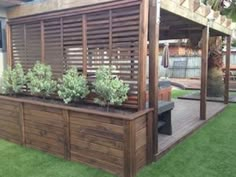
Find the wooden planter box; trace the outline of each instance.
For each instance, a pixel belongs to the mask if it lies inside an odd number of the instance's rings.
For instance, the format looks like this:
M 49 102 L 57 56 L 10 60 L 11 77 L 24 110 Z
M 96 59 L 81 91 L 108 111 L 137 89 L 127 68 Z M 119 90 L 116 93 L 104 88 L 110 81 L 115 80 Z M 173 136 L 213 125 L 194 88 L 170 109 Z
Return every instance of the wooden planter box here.
M 98 168 L 102 169 L 118 176 L 131 177 L 135 176 L 138 170 L 147 164 L 151 162 L 153 158 L 152 154 L 153 138 L 152 133 L 153 110 L 150 109 L 126 115 L 115 113 L 108 113 L 96 111 L 89 109 L 81 109 L 68 106 L 52 104 L 43 102 L 10 97 L 4 96 L 0 96 L 0 138 L 1 138 L 29 147 L 47 152 L 66 159 L 80 162 Z

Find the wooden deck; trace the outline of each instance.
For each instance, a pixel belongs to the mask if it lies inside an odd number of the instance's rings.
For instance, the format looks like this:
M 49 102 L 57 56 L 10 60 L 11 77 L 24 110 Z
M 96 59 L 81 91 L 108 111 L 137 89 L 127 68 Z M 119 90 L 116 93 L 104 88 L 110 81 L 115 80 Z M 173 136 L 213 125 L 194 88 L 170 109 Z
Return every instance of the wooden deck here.
M 173 135 L 171 136 L 160 134 L 159 135 L 159 153 L 156 158 L 160 158 L 163 155 L 174 146 L 196 130 L 202 125 L 208 121 L 204 121 L 200 120 L 199 116 L 200 112 L 200 105 L 199 101 L 187 100 L 181 100 L 177 99 L 175 102 L 175 107 L 172 112 L 172 119 Z M 207 102 L 207 118 L 208 120 L 214 116 L 218 113 L 224 110 L 225 106 L 223 103 Z

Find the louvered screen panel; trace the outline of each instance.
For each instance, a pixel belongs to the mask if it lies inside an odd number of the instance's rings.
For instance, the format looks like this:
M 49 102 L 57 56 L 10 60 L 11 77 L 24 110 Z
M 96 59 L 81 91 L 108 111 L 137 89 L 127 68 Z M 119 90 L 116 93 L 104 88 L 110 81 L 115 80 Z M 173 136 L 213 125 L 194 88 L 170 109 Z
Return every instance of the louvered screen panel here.
M 14 67 L 16 63 L 21 63 L 23 65 L 24 69 L 26 69 L 24 65 L 26 62 L 27 64 L 26 53 L 25 43 L 24 28 L 24 24 L 19 24 L 21 25 L 12 25 L 11 28 L 12 46 L 12 51 L 13 65 Z
M 83 42 L 82 35 L 83 37 L 82 30 L 82 16 L 73 16 L 71 17 L 67 17 L 63 18 L 63 40 L 64 54 L 64 58 L 65 66 L 67 69 L 72 67 L 73 66 L 77 67 L 79 69 L 77 70 L 83 72 Z
M 112 65 L 115 65 L 117 69 L 121 79 L 130 85 L 130 95 L 137 95 L 138 87 L 138 68 L 139 46 L 139 6 L 134 6 L 136 7 L 132 7 L 114 10 L 112 12 Z
M 41 61 L 41 35 L 40 22 L 35 22 L 37 23 L 32 23 L 26 24 L 26 34 L 25 32 L 26 38 L 26 56 L 27 62 L 23 64 L 27 69 L 29 69 L 33 67 L 36 62 L 37 61 Z
M 119 7 L 113 6 L 96 10 L 93 8 L 87 11 L 79 8 L 58 13 L 57 17 L 54 13 L 42 17 L 41 21 L 30 20 L 29 16 L 26 24 L 23 17 L 22 24 L 18 25 L 11 23 L 12 43 L 12 49 L 13 65 L 18 62 L 22 63 L 26 70 L 33 65 L 36 60 L 40 60 L 46 64 L 50 64 L 55 78 L 61 77 L 64 72 L 69 68 L 73 66 L 77 67 L 80 72 L 86 73 L 88 80 L 93 82 L 96 70 L 103 65 L 115 67 L 116 71 L 114 74 L 118 75 L 124 82 L 130 84 L 129 99 L 125 104 L 131 107 L 137 107 L 138 85 L 139 50 L 140 4 L 138 1 L 133 4 L 124 4 Z M 18 24 L 20 19 L 18 19 L 17 24 Z
M 61 77 L 65 70 L 63 55 L 62 37 L 61 26 L 61 22 L 60 18 L 56 18 L 58 19 L 46 20 L 44 20 L 44 31 L 45 51 L 45 63 L 49 65 L 51 65 L 54 76 L 55 77 Z
M 88 77 L 90 81 L 94 79 L 94 76 L 96 71 L 100 66 L 105 65 L 109 65 L 110 63 L 109 62 L 110 60 L 108 52 L 109 52 L 109 11 L 102 11 L 104 12 L 94 13 L 88 14 L 86 19 L 87 23 L 87 49 L 88 47 L 87 56 L 87 73 L 89 77 Z

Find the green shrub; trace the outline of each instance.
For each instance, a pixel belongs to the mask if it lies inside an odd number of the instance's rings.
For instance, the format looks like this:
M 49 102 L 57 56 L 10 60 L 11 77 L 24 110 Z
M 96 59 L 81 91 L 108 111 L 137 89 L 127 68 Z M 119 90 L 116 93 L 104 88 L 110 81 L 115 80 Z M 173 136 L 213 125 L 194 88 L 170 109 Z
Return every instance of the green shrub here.
M 52 79 L 52 74 L 51 67 L 47 65 L 42 64 L 38 62 L 37 62 L 32 69 L 29 70 L 27 74 L 27 78 L 28 82 L 27 85 L 32 95 L 39 95 L 43 97 L 44 98 L 49 95 L 56 91 L 57 82 Z
M 2 92 L 5 94 L 9 94 L 11 95 L 19 93 L 26 82 L 26 80 L 23 69 L 21 64 L 16 64 L 16 65 L 12 70 L 10 67 L 5 70 L 3 74 L 2 88 Z
M 86 97 L 89 93 L 89 88 L 88 90 L 87 82 L 84 76 L 79 76 L 79 75 L 76 68 L 74 67 L 70 69 L 69 69 L 63 77 L 63 78 L 58 81 L 62 84 L 58 84 L 58 94 L 61 99 L 63 99 L 66 104 L 77 99 L 82 99 Z
M 126 84 L 124 84 L 122 80 L 121 80 L 116 76 L 112 75 L 112 73 L 113 69 L 111 67 L 107 68 L 106 67 L 102 67 L 98 69 L 96 73 L 96 79 L 94 83 L 93 84 L 94 88 L 94 92 L 96 93 L 98 97 L 94 99 L 94 102 L 100 105 L 108 107 L 107 108 L 107 110 L 109 110 L 109 106 L 112 105 L 121 105 L 127 98 L 127 94 L 129 90 L 129 86 Z

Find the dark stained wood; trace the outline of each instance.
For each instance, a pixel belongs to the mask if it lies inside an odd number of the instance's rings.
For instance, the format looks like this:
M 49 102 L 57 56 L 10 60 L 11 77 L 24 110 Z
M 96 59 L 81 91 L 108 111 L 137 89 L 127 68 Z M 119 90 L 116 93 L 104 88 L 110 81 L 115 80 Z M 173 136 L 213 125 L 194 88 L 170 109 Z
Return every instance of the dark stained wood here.
M 45 48 L 44 33 L 44 23 L 45 22 L 41 21 L 41 62 L 44 63 L 45 63 Z
M 71 145 L 70 138 L 71 140 L 70 135 L 70 118 L 69 111 L 67 110 L 63 110 L 64 126 L 65 141 L 64 144 L 65 148 L 64 146 L 64 158 L 68 160 L 72 159 L 71 158 Z
M 201 84 L 200 107 L 200 119 L 202 120 L 206 120 L 206 107 L 207 89 L 207 80 L 208 62 L 208 52 L 209 34 L 209 26 L 208 26 L 204 28 L 202 32 L 202 49 L 201 66 Z
M 158 69 L 159 61 L 158 63 L 159 55 L 159 35 L 160 15 L 160 9 L 161 8 L 157 9 L 157 1 L 155 0 L 151 0 L 149 6 L 150 10 L 149 21 L 149 106 L 150 108 L 154 108 L 153 123 L 153 154 L 156 154 L 158 151 L 158 144 L 157 146 L 158 140 L 157 132 L 158 122 L 158 110 L 156 109 L 158 106 L 158 73 L 159 67 Z
M 231 48 L 231 36 L 227 36 L 226 42 L 227 40 L 226 47 L 226 60 L 225 75 L 225 83 L 224 98 L 224 103 L 227 104 L 229 103 L 229 88 L 230 72 L 230 64 Z
M 46 13 L 38 14 L 40 15 L 21 17 L 17 18 L 13 18 L 8 21 L 11 23 L 16 23 L 14 24 L 25 23 L 33 20 L 36 21 L 36 20 L 53 19 L 59 17 L 64 17 L 76 15 L 80 14 L 85 14 L 99 11 L 103 11 L 111 9 L 115 9 L 127 7 L 131 7 L 140 4 L 140 0 L 124 0 L 120 1 L 116 1 L 94 5 L 77 8 L 69 9 L 66 10 L 66 9 L 59 11 Z
M 84 76 L 87 76 L 87 20 L 86 15 L 83 15 L 82 20 L 83 21 L 82 24 L 83 42 L 83 72 Z
M 147 162 L 148 164 L 152 163 L 154 155 L 153 154 L 153 121 L 154 117 L 153 116 L 153 112 L 150 112 L 147 116 L 146 120 L 147 122 L 147 129 L 146 127 L 147 135 Z
M 19 123 L 21 130 L 21 137 L 22 145 L 25 145 L 25 130 L 24 115 L 24 109 L 23 105 L 24 107 L 23 103 L 19 103 Z
M 11 25 L 10 27 L 9 23 L 7 23 L 6 28 L 6 40 L 7 50 L 8 56 L 7 54 L 7 59 L 8 63 L 7 61 L 9 67 L 12 67 L 12 43 L 11 36 L 12 34 L 11 29 Z
M 112 31 L 113 33 L 112 24 L 112 10 L 109 10 L 109 52 L 108 50 L 109 54 L 109 63 L 111 66 L 112 62 Z
M 14 47 L 12 52 L 14 64 L 21 63 L 25 71 L 29 69 L 34 65 L 37 60 L 42 61 L 51 66 L 54 78 L 56 79 L 62 76 L 68 68 L 75 67 L 86 76 L 88 76 L 88 81 L 92 82 L 97 69 L 104 65 L 109 66 L 114 66 L 118 72 L 114 73 L 120 77 L 126 83 L 130 85 L 129 96 L 134 94 L 138 97 L 138 95 L 142 95 L 139 100 L 145 105 L 145 101 L 146 77 L 141 72 L 145 73 L 146 53 L 146 41 L 147 29 L 147 12 L 144 12 L 147 7 L 140 6 L 140 1 L 127 0 L 116 2 L 112 2 L 109 6 L 104 4 L 108 8 L 101 9 L 94 6 L 92 11 L 78 11 L 79 8 L 71 9 L 66 13 L 52 18 L 51 13 L 43 18 L 35 19 L 34 16 L 27 18 L 27 21 L 21 20 L 21 18 L 16 21 L 13 20 L 11 24 L 13 29 L 12 34 L 12 42 Z M 138 99 L 132 100 L 128 99 L 123 106 L 138 109 Z M 143 10 L 142 15 L 139 15 L 141 10 Z M 139 39 L 142 44 L 141 47 L 139 43 Z M 137 80 L 141 78 L 141 83 Z M 71 11 L 75 12 L 72 16 Z M 142 24 L 142 28 L 138 28 Z M 143 93 L 139 94 L 139 90 Z M 18 23 L 20 19 L 21 23 Z
M 157 156 L 156 156 L 158 160 L 161 157 L 176 145 L 181 142 L 187 137 L 197 130 L 203 125 L 207 123 L 210 119 L 219 113 L 223 111 L 226 106 L 222 103 L 211 102 L 207 102 L 207 111 L 206 116 L 207 120 L 203 121 L 199 119 L 199 114 L 198 114 L 200 110 L 199 106 L 199 101 L 186 100 L 182 100 L 178 99 L 176 100 L 175 101 L 175 107 L 172 111 L 172 121 L 173 135 L 170 136 L 168 135 L 159 134 L 159 144 L 158 142 L 159 148 L 159 152 Z
M 131 177 L 135 176 L 135 170 L 136 166 L 135 161 L 135 153 L 129 153 L 132 152 L 136 152 L 135 135 L 135 121 L 130 121 L 125 123 L 127 123 L 125 130 L 125 131 L 128 136 L 126 138 L 125 145 L 124 158 L 125 156 L 124 163 L 124 176 L 127 177 Z
M 21 121 L 22 109 L 18 106 L 20 106 L 20 103 L 7 101 L 8 100 L 0 100 L 0 138 L 13 142 L 18 144 L 22 144 L 22 136 Z
M 119 176 L 129 177 L 133 177 L 142 167 L 146 165 L 152 154 L 148 152 L 152 147 L 152 130 L 148 130 L 152 123 L 152 115 L 153 110 L 149 109 L 125 115 L 114 113 L 104 113 L 87 109 L 75 109 L 68 106 L 55 105 L 37 101 L 29 101 L 18 98 L 12 98 L 4 96 L 0 96 L 0 138 L 1 138 L 36 149 L 70 160 L 77 161 L 112 173 Z
M 147 0 L 142 0 L 141 4 L 140 5 L 140 13 L 139 40 L 139 69 L 138 74 L 139 72 L 138 81 L 138 106 L 139 110 L 141 110 L 145 109 L 146 103 L 146 73 L 147 47 L 147 42 L 148 28 L 148 24 L 149 6 L 149 1 Z

